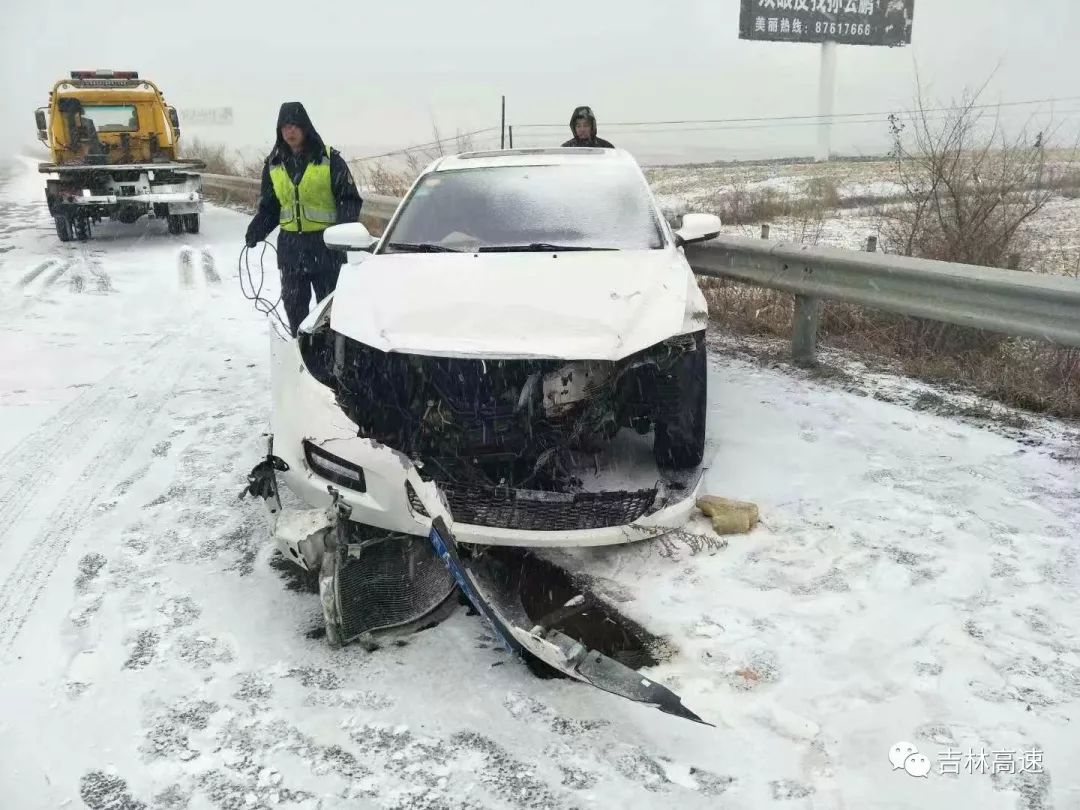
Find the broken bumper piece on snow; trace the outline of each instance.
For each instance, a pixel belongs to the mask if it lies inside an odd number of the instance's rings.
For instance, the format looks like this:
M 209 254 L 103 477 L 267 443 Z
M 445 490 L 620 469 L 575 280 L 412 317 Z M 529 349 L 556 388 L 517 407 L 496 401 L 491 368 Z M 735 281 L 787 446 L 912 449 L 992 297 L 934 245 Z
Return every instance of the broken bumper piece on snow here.
M 524 617 L 524 611 L 514 611 L 512 597 L 495 591 L 491 582 L 485 581 L 460 554 L 452 532 L 442 518 L 436 518 L 432 524 L 430 535 L 431 544 L 452 575 L 458 586 L 479 614 L 487 620 L 502 644 L 507 650 L 525 657 L 531 656 L 562 674 L 622 697 L 652 706 L 666 713 L 711 726 L 686 707 L 677 695 L 633 669 L 610 658 L 555 629 L 533 624 L 529 630 L 514 621 Z

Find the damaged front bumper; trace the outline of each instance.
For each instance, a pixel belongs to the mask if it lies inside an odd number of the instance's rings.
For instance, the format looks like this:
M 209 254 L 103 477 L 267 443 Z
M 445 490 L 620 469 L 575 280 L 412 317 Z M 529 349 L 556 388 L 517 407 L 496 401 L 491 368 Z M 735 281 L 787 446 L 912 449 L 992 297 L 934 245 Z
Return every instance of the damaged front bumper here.
M 691 517 L 702 482 L 702 470 L 665 475 L 650 484 L 621 480 L 618 487 L 569 494 L 491 487 L 440 486 L 424 479 L 413 460 L 402 453 L 368 438 L 360 438 L 358 426 L 343 413 L 332 390 L 315 379 L 306 368 L 296 341 L 274 340 L 273 345 L 274 402 L 272 427 L 274 454 L 281 461 L 275 476 L 313 510 L 305 517 L 285 518 L 275 512 L 275 536 L 285 556 L 311 570 L 318 557 L 297 538 L 307 531 L 307 523 L 334 504 L 333 488 L 350 509 L 353 521 L 393 532 L 427 537 L 434 514 L 425 507 L 418 488 L 430 491 L 451 525 L 458 543 L 533 547 L 596 546 L 628 543 L 654 538 L 684 524 Z
M 534 621 L 530 619 L 519 592 L 476 559 L 462 554 L 439 503 L 437 488 L 422 481 L 414 468 L 405 475 L 426 510 L 437 514 L 427 526 L 426 537 L 377 536 L 364 539 L 356 537 L 352 509 L 332 486 L 330 509 L 281 512 L 278 496 L 257 486 L 264 478 L 253 473 L 250 491 L 264 496 L 277 522 L 276 537 L 287 544 L 292 559 L 318 572 L 320 596 L 328 641 L 334 648 L 385 630 L 415 630 L 439 622 L 457 589 L 491 627 L 504 649 L 529 663 L 546 665 L 562 675 L 672 715 L 711 726 L 683 704 L 679 696 L 627 664 L 588 646 L 560 629 L 563 620 L 596 608 L 594 599 L 579 595 Z M 271 453 L 265 464 L 273 472 L 284 463 Z M 543 584 L 523 583 L 542 590 L 549 588 L 546 578 Z
M 484 556 L 459 550 L 458 542 L 483 546 L 526 546 L 600 545 L 638 541 L 661 535 L 686 522 L 701 486 L 700 469 L 683 481 L 672 480 L 655 487 L 647 513 L 627 523 L 588 528 L 520 529 L 467 523 L 454 519 L 454 504 L 462 512 L 462 495 L 423 477 L 416 464 L 401 452 L 356 435 L 357 429 L 338 406 L 332 391 L 309 375 L 295 341 L 274 341 L 274 422 L 266 459 L 253 469 L 246 492 L 265 500 L 276 544 L 288 560 L 317 575 L 328 640 L 334 647 L 378 633 L 436 624 L 459 591 L 491 626 L 508 652 L 611 693 L 699 723 L 706 722 L 684 706 L 677 695 L 625 663 L 566 633 L 558 618 L 567 610 L 580 613 L 587 597 L 577 596 L 546 616 L 531 620 L 517 591 L 485 567 Z M 557 494 L 516 491 L 490 504 L 469 503 L 466 510 L 484 520 L 532 520 L 545 511 L 555 514 L 626 499 L 621 491 L 587 493 L 578 501 Z M 310 507 L 283 509 L 279 480 Z M 320 425 L 320 436 L 311 436 L 303 426 Z

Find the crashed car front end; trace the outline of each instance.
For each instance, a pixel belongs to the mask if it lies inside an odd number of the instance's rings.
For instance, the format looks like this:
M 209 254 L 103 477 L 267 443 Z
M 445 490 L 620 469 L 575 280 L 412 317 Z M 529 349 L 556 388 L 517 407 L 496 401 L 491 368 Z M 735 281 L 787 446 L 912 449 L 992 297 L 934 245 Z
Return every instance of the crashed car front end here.
M 392 354 L 362 344 L 330 329 L 328 308 L 315 316 L 315 326 L 292 341 L 274 340 L 273 447 L 286 469 L 277 473 L 281 481 L 312 508 L 312 519 L 339 497 L 352 509 L 352 521 L 403 534 L 427 536 L 433 518 L 407 477 L 414 467 L 444 505 L 459 542 L 487 545 L 583 546 L 625 543 L 654 537 L 684 523 L 693 509 L 702 471 L 657 471 L 640 439 L 664 408 L 678 405 L 665 389 L 666 370 L 688 351 L 702 350 L 700 335 L 681 335 L 619 361 L 479 360 Z M 318 565 L 318 547 L 299 547 L 308 527 L 285 522 L 277 533 L 284 554 L 307 569 Z M 624 426 L 634 435 L 613 441 Z

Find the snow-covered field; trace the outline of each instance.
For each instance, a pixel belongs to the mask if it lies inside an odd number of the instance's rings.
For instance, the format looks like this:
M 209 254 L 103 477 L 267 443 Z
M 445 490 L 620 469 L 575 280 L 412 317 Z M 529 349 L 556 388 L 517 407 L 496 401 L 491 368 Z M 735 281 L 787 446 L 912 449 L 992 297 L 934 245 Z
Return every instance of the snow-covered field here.
M 759 163 L 695 166 L 656 166 L 648 169 L 649 181 L 663 208 L 675 212 L 715 212 L 723 199 L 737 193 L 750 197 L 768 193 L 787 199 L 821 198 L 821 189 L 834 191 L 843 208 L 825 208 L 813 215 L 795 218 L 779 216 L 771 220 L 771 238 L 854 250 L 863 249 L 869 236 L 880 236 L 882 223 L 874 207 L 903 197 L 903 188 L 896 180 L 896 168 L 889 160 L 853 161 L 836 160 L 826 163 Z M 1073 193 L 1068 196 L 1054 195 L 1049 204 L 1026 224 L 1024 233 L 1032 238 L 1025 268 L 1036 272 L 1080 274 L 1080 198 Z M 1052 172 L 1074 172 L 1074 156 L 1063 154 L 1049 162 Z M 757 236 L 761 225 L 747 226 L 729 225 L 724 231 L 734 235 Z
M 199 810 L 206 808 L 761 808 L 1066 808 L 1080 806 L 1080 498 L 1080 471 L 1063 426 L 1045 421 L 1027 435 L 1004 435 L 718 354 L 712 364 L 709 490 L 759 502 L 765 525 L 716 551 L 674 537 L 624 548 L 566 552 L 559 557 L 591 574 L 598 590 L 671 644 L 673 656 L 650 672 L 716 728 L 695 725 L 568 681 L 539 680 L 497 648 L 484 624 L 461 609 L 441 626 L 374 653 L 325 646 L 316 596 L 295 590 L 273 565 L 258 505 L 236 499 L 261 452 L 268 415 L 267 326 L 238 290 L 235 266 L 246 218 L 211 207 L 198 236 L 169 237 L 162 224 L 100 228 L 91 243 L 60 245 L 43 204 L 42 178 L 19 162 L 0 180 L 0 684 L 0 806 L 16 808 Z M 899 741 L 911 742 L 932 764 L 926 779 L 893 768 L 888 752 Z M 874 384 L 909 389 L 903 380 L 877 379 Z

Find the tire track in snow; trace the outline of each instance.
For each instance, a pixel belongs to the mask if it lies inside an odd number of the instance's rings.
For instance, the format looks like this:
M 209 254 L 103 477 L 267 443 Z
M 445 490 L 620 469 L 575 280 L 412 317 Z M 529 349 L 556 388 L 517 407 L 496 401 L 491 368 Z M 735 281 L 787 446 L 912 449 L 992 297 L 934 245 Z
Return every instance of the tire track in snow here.
M 178 268 L 181 286 L 183 289 L 192 289 L 194 286 L 194 252 L 189 248 L 184 248 L 179 255 L 178 260 L 179 263 Z
M 72 292 L 77 293 L 82 293 L 85 288 L 86 282 L 85 278 L 77 268 L 73 274 L 69 276 L 69 286 Z
M 202 254 L 202 266 L 207 282 L 214 284 L 221 284 L 221 278 L 216 268 L 216 264 L 213 254 L 207 249 L 203 249 Z
M 51 259 L 43 262 L 24 275 L 17 283 L 18 287 L 23 288 L 27 286 L 48 269 L 56 264 L 57 260 Z
M 49 274 L 45 280 L 44 287 L 48 288 L 55 284 L 74 263 L 74 261 L 69 259 L 60 264 L 54 271 Z
M 191 360 L 175 362 L 178 358 L 161 358 L 154 366 L 166 372 L 162 375 L 143 375 L 142 379 L 152 379 L 153 386 L 150 390 L 144 389 L 133 399 L 124 393 L 130 389 L 119 385 L 95 402 L 116 418 L 116 432 L 83 470 L 79 478 L 59 499 L 59 506 L 48 516 L 44 530 L 32 539 L 0 588 L 0 650 L 9 649 L 31 614 L 38 598 L 48 582 L 57 560 L 86 521 L 93 516 L 92 507 L 103 495 L 117 470 L 130 455 L 168 401 Z M 132 401 L 131 411 L 117 413 L 117 406 Z M 148 364 L 142 362 L 138 371 Z
M 57 460 L 73 455 L 88 442 L 130 393 L 122 384 L 111 384 L 103 390 L 95 386 L 68 404 L 0 458 L 0 468 L 5 471 L 4 479 L 7 484 L 0 492 L 0 549 L 8 535 L 18 524 L 23 514 L 41 498 L 44 485 L 57 476 Z M 156 351 L 169 340 L 164 336 L 146 349 L 145 355 L 156 359 Z M 139 363 L 136 375 L 146 369 L 147 362 Z M 121 381 L 125 381 L 126 375 L 121 374 Z
M 30 308 L 44 299 L 49 291 L 75 263 L 74 259 L 54 259 L 46 259 L 25 274 L 15 285 L 16 289 L 23 290 L 23 295 L 14 297 L 4 306 L 0 306 L 0 321 L 6 321 L 18 313 L 24 313 Z M 78 282 L 71 281 L 73 287 Z
M 96 255 L 92 255 L 84 251 L 83 262 L 95 281 L 97 291 L 103 293 L 109 293 L 115 291 L 110 277 L 103 267 L 100 258 Z

